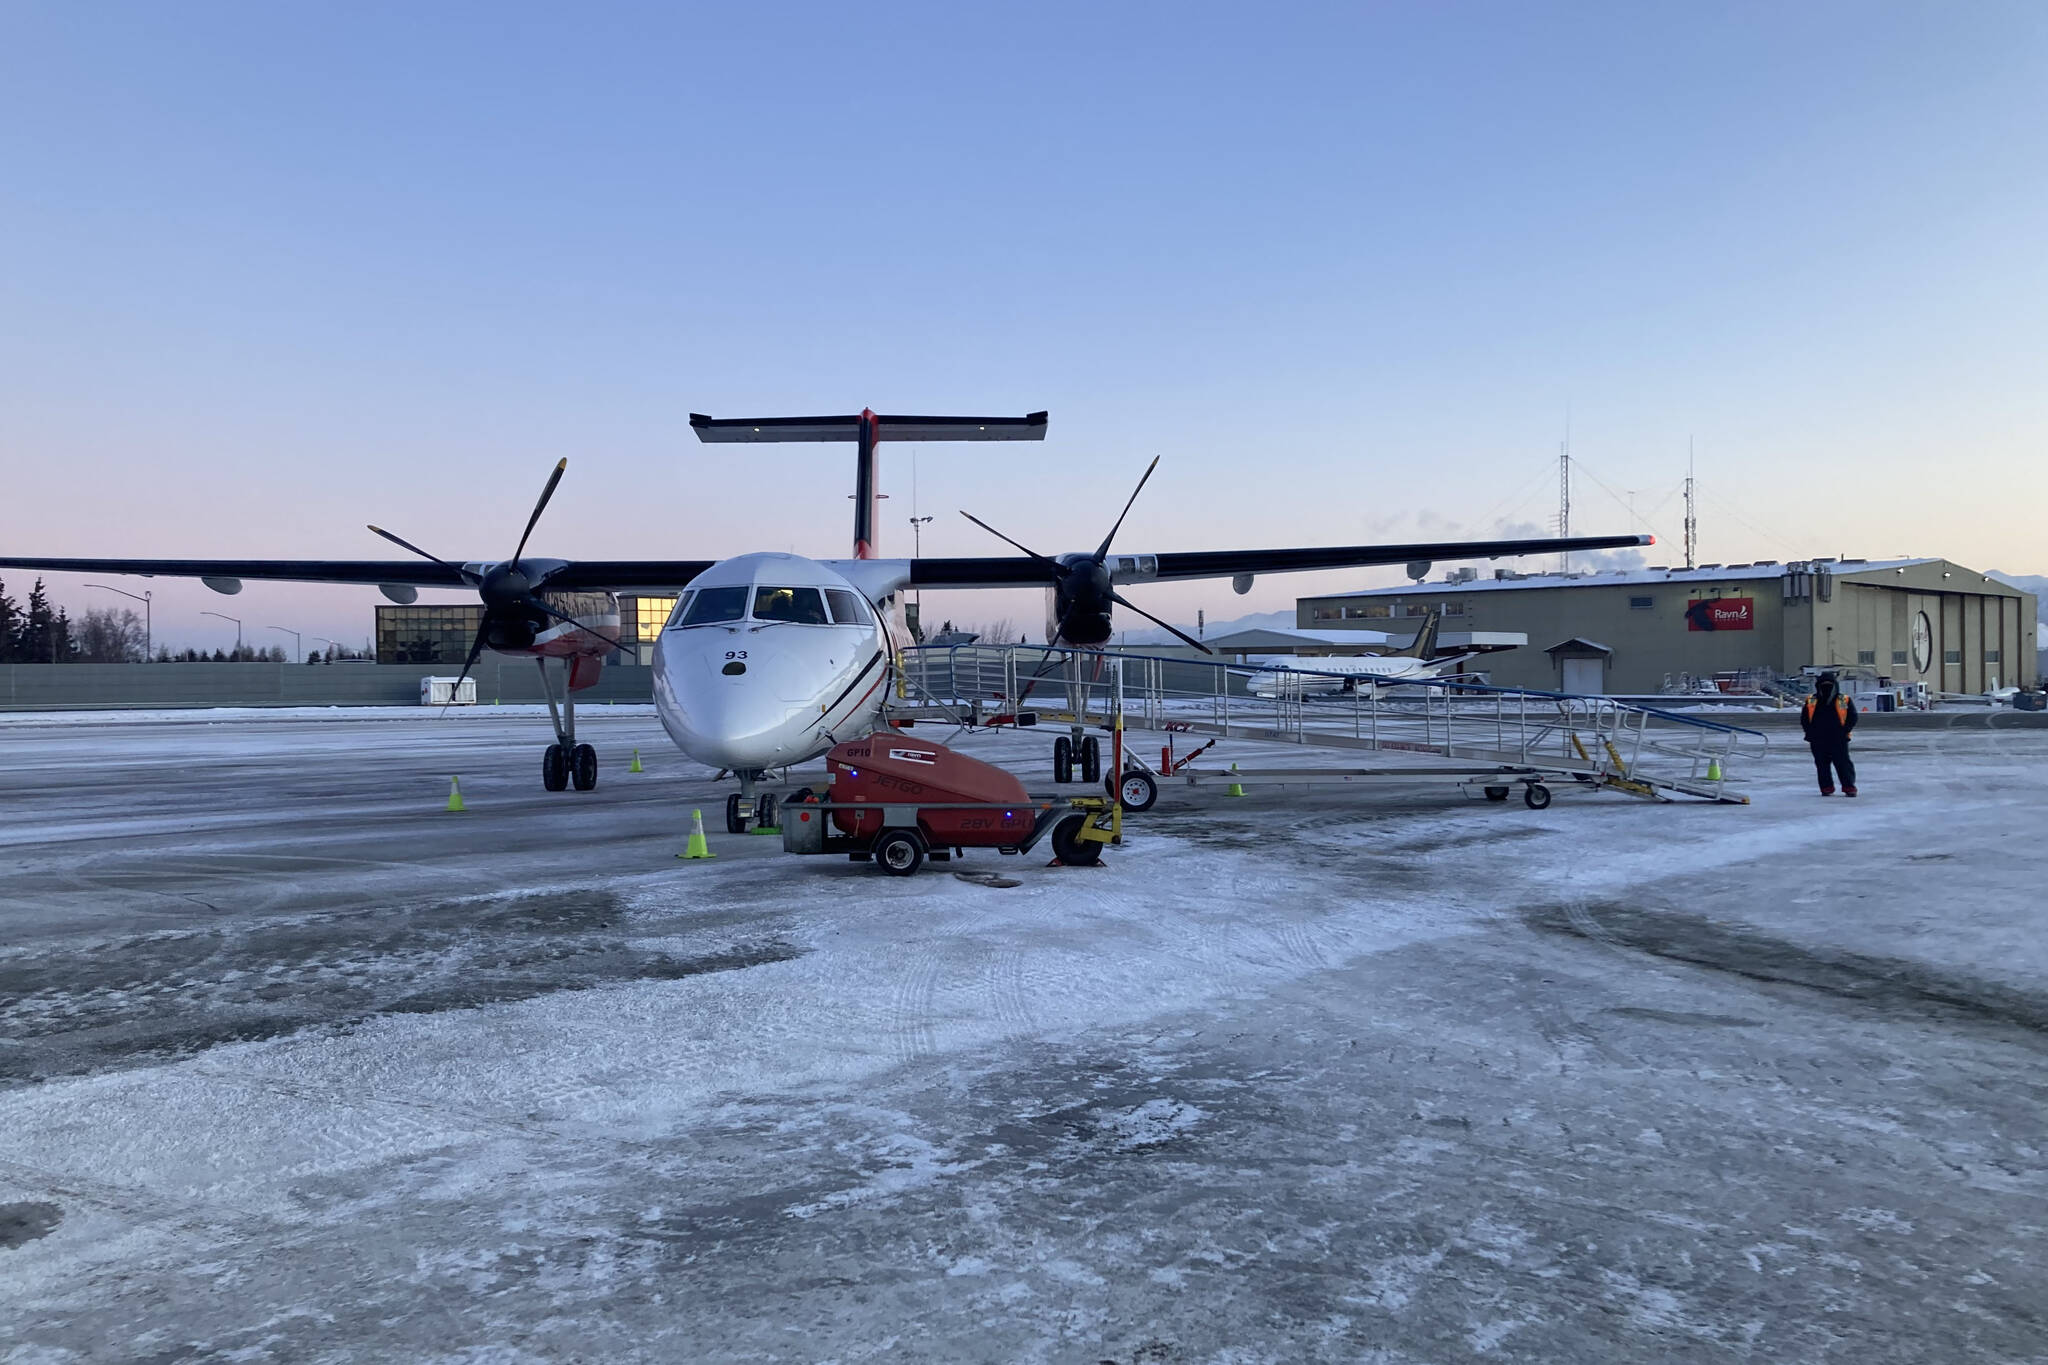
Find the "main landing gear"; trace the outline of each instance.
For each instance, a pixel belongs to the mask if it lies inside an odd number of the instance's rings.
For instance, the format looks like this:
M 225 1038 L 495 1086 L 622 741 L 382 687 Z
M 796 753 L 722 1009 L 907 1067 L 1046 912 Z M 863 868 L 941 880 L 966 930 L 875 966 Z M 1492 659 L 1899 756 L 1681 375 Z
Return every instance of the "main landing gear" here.
M 564 665 L 564 687 L 561 701 L 558 706 L 545 658 L 535 660 L 541 672 L 543 690 L 558 740 L 544 751 L 542 773 L 544 789 L 551 792 L 563 791 L 572 784 L 577 791 L 593 790 L 597 784 L 598 762 L 594 747 L 576 742 L 573 694 L 566 687 L 568 665 Z
M 1053 752 L 1054 779 L 1056 783 L 1070 783 L 1077 780 L 1092 784 L 1102 781 L 1101 754 L 1098 736 L 1080 734 L 1078 729 L 1072 738 L 1063 736 L 1054 741 Z

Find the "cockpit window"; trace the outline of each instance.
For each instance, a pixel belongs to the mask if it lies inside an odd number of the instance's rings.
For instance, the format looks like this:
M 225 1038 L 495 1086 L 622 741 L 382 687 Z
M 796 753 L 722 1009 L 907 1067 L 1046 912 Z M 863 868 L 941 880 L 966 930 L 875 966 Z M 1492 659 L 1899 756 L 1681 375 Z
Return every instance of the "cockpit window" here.
M 783 621 L 804 624 L 827 624 L 824 603 L 818 589 L 807 587 L 782 587 L 760 586 L 755 589 L 753 618 L 763 621 Z
M 690 606 L 695 594 L 690 592 L 686 592 L 680 595 L 663 629 L 673 629 L 678 628 L 685 623 L 686 614 Z
M 697 592 L 682 620 L 682 626 L 692 626 L 740 620 L 744 617 L 749 589 L 745 586 L 708 587 Z
M 824 593 L 830 605 L 834 621 L 840 624 L 872 624 L 872 616 L 866 604 L 857 593 L 849 590 L 827 588 Z

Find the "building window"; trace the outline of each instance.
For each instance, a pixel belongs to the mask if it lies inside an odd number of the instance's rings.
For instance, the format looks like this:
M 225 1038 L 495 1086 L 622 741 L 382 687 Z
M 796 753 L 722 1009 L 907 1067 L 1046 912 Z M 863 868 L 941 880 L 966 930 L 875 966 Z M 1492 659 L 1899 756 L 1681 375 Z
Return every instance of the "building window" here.
M 1629 607 L 1633 610 L 1648 610 L 1654 607 L 1654 598 L 1650 596 L 1632 596 L 1629 600 Z
M 1946 650 L 1944 653 L 1944 663 L 1948 665 L 1960 665 L 1962 661 L 1960 650 Z
M 1317 606 L 1312 609 L 1312 619 L 1318 621 L 1342 619 L 1342 609 L 1334 606 Z
M 1891 663 L 1896 666 L 1902 666 L 1908 664 L 1908 652 L 1905 650 L 1895 650 L 1891 652 Z
M 1984 661 L 1988 663 L 1998 663 L 2001 661 L 2000 656 L 2000 651 L 1996 649 L 1985 650 Z
M 1874 665 L 1876 661 L 1876 650 L 1864 650 L 1857 653 L 1857 663 L 1864 665 Z

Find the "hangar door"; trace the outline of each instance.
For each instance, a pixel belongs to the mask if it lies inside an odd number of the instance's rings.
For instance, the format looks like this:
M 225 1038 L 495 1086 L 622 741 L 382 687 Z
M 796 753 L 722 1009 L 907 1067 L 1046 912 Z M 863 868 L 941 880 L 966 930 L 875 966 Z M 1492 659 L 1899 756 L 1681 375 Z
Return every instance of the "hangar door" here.
M 1567 658 L 1560 659 L 1562 670 L 1562 690 L 1567 693 L 1581 695 L 1597 695 L 1605 693 L 1604 676 L 1606 660 L 1602 658 Z

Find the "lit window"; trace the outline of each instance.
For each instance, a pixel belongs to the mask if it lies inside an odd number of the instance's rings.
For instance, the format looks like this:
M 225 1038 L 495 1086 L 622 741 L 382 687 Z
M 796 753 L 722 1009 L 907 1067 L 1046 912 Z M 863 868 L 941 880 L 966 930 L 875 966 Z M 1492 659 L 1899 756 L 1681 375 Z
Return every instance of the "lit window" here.
M 817 588 L 763 586 L 756 589 L 752 613 L 755 620 L 824 625 L 828 623 L 821 594 Z

